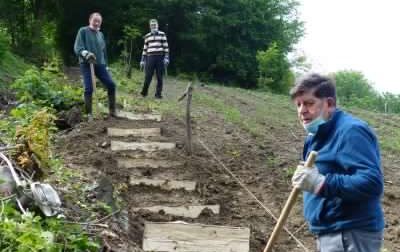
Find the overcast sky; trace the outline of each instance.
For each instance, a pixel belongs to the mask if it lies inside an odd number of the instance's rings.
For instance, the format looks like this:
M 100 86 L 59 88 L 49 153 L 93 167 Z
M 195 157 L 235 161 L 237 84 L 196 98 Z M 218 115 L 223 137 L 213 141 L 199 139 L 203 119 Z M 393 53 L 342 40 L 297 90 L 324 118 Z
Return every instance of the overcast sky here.
M 305 23 L 306 35 L 297 47 L 303 51 L 312 64 L 314 71 L 326 73 L 339 70 L 350 69 L 360 71 L 372 82 L 376 90 L 400 94 L 400 0 L 298 0 L 301 4 L 300 11 L 300 17 Z

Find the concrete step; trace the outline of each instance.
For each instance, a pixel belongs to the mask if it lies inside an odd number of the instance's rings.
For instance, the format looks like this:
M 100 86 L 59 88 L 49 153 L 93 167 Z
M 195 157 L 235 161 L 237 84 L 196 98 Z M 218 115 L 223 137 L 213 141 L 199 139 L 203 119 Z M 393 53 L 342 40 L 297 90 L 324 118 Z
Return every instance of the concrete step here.
M 130 136 L 139 137 L 160 137 L 161 135 L 161 129 L 159 128 L 152 128 L 132 129 L 126 129 L 112 128 L 108 128 L 107 131 L 108 136 L 113 137 L 126 137 Z
M 162 168 L 168 168 L 179 167 L 183 166 L 183 162 L 164 160 L 143 159 L 123 158 L 125 159 L 117 159 L 117 164 L 119 168 L 129 169 L 130 168 L 151 168 L 155 169 Z
M 147 152 L 151 152 L 159 150 L 171 150 L 175 148 L 176 147 L 176 143 L 155 142 L 142 143 L 134 142 L 133 142 L 112 141 L 111 142 L 111 150 L 114 151 L 137 151 L 139 150 Z
M 146 222 L 145 225 L 143 240 L 143 251 L 176 252 L 248 252 L 250 243 L 250 228 L 243 228 L 224 226 L 215 226 L 199 224 L 191 224 L 179 222 L 168 222 L 158 223 Z
M 117 113 L 117 117 L 123 118 L 136 121 L 155 121 L 160 122 L 162 118 L 161 119 L 161 115 L 153 114 L 135 114 L 130 112 L 122 111 L 118 111 Z
M 158 213 L 158 212 L 162 211 L 166 214 L 183 217 L 192 218 L 198 218 L 200 214 L 201 214 L 203 210 L 207 209 L 211 210 L 214 214 L 219 214 L 220 210 L 220 206 L 218 205 L 199 205 L 195 206 L 179 206 L 175 207 L 165 206 L 161 206 L 141 207 L 133 208 L 132 210 L 136 212 L 143 209 L 144 210 L 148 210 L 152 212 Z
M 175 180 L 155 179 L 141 178 L 131 177 L 130 180 L 130 185 L 145 185 L 150 186 L 159 187 L 164 190 L 174 190 L 183 189 L 187 191 L 194 191 L 196 187 L 196 182 L 192 181 L 184 180 Z

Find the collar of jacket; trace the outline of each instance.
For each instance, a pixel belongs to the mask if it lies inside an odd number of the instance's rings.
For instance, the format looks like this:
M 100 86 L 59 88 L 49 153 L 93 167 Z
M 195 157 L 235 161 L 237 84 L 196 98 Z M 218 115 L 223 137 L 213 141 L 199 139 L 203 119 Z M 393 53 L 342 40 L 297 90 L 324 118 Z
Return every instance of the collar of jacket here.
M 329 134 L 335 126 L 338 119 L 343 112 L 340 109 L 336 108 L 331 117 L 328 121 L 323 124 L 320 125 L 315 135 L 312 136 L 314 137 L 318 137 L 318 138 L 322 137 L 323 138 Z

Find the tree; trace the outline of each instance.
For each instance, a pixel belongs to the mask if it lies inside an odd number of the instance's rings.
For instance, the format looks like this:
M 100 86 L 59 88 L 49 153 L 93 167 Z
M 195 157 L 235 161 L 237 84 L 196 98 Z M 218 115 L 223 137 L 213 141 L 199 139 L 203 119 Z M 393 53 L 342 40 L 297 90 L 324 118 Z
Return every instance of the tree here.
M 233 82 L 242 83 L 243 87 L 255 87 L 258 75 L 256 56 L 257 51 L 268 47 L 272 41 L 278 41 L 283 54 L 289 52 L 301 36 L 303 32 L 302 24 L 298 19 L 296 13 L 297 1 L 291 0 L 189 0 L 185 1 L 175 0 L 164 1 L 160 0 L 113 0 L 111 5 L 109 0 L 101 1 L 85 1 L 71 0 L 61 2 L 62 11 L 58 28 L 58 37 L 59 45 L 67 62 L 72 62 L 71 45 L 77 30 L 81 26 L 86 24 L 88 15 L 93 11 L 98 11 L 102 13 L 104 18 L 103 28 L 107 41 L 111 58 L 119 56 L 123 46 L 115 43 L 123 38 L 125 25 L 135 27 L 143 35 L 148 32 L 148 19 L 157 18 L 160 25 L 160 29 L 166 32 L 170 46 L 171 72 L 194 72 L 202 76 L 208 76 L 215 80 L 229 83 Z M 142 51 L 143 41 L 142 37 L 136 37 L 133 41 L 133 58 L 138 62 Z
M 382 94 L 380 101 L 381 104 L 379 104 L 381 109 L 379 110 L 386 113 L 400 113 L 400 95 L 391 94 L 391 93 L 386 92 Z
M 0 21 L 7 29 L 7 31 L 11 38 L 11 48 L 17 53 L 24 56 L 30 61 L 40 63 L 44 61 L 49 56 L 49 52 L 55 47 L 49 49 L 49 36 L 53 36 L 55 32 L 48 34 L 46 30 L 48 31 L 51 23 L 57 15 L 58 10 L 57 0 L 27 0 L 23 1 L 17 0 L 11 0 L 7 1 L 0 1 L 0 11 L 2 14 L 0 17 Z
M 400 95 L 396 95 L 391 93 L 385 92 L 381 94 L 377 92 L 366 78 L 361 72 L 350 70 L 343 70 L 332 74 L 336 82 L 338 101 L 339 99 L 340 103 L 346 106 L 353 106 L 372 111 L 388 113 L 400 113 Z
M 53 0 L 10 0 L 0 2 L 0 22 L 6 26 L 10 35 L 12 47 L 21 54 L 43 61 L 47 57 L 48 52 L 55 42 L 64 62 L 68 64 L 76 64 L 77 61 L 72 49 L 74 39 L 79 28 L 88 24 L 88 17 L 93 12 L 100 12 L 103 16 L 102 30 L 106 38 L 108 55 L 111 60 L 119 58 L 125 46 L 117 42 L 126 38 L 125 25 L 137 29 L 135 34 L 129 41 L 134 62 L 139 62 L 144 39 L 136 34 L 144 35 L 149 31 L 148 20 L 154 18 L 159 19 L 160 29 L 166 32 L 170 46 L 171 72 L 195 73 L 203 77 L 227 83 L 237 83 L 246 88 L 256 87 L 258 75 L 256 55 L 257 51 L 269 48 L 273 40 L 277 42 L 282 53 L 286 55 L 303 34 L 303 25 L 298 19 L 296 9 L 299 3 L 295 0 L 175 0 L 117 0 L 89 1 L 71 0 L 67 1 Z
M 289 90 L 294 80 L 294 76 L 290 69 L 290 65 L 285 54 L 281 50 L 276 42 L 273 42 L 269 48 L 265 51 L 258 51 L 256 56 L 258 64 L 259 74 L 258 83 L 258 87 L 263 89 L 267 89 L 275 92 L 282 93 L 288 93 Z
M 124 28 L 124 35 L 123 40 L 119 41 L 124 45 L 124 49 L 122 52 L 126 69 L 126 74 L 127 78 L 131 78 L 133 65 L 132 64 L 133 45 L 133 41 L 137 39 L 140 35 L 140 33 L 139 29 L 133 26 L 128 26 L 127 24 Z
M 256 0 L 252 1 L 236 0 L 221 0 L 217 1 L 197 1 L 198 5 L 188 6 L 189 11 L 183 11 L 187 26 L 180 35 L 183 40 L 181 44 L 179 59 L 182 63 L 177 66 L 186 71 L 196 65 L 195 72 L 205 72 L 209 74 L 216 80 L 224 82 L 234 81 L 241 83 L 241 87 L 255 87 L 258 74 L 256 56 L 257 51 L 268 47 L 272 41 L 278 41 L 284 53 L 290 51 L 302 34 L 302 25 L 296 18 L 295 9 L 297 5 L 297 1 Z M 196 49 L 192 50 L 194 45 Z
M 375 91 L 370 83 L 362 73 L 358 71 L 350 70 L 343 70 L 334 73 L 333 76 L 336 83 L 337 95 L 340 102 L 345 105 L 347 104 L 351 104 L 357 99 L 364 98 L 374 98 L 379 94 Z

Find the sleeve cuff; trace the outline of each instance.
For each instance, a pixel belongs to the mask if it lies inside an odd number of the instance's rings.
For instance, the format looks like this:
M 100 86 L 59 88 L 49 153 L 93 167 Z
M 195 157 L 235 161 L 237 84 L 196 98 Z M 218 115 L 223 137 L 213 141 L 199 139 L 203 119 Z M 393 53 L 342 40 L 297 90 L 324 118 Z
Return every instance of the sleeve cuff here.
M 316 187 L 314 189 L 314 194 L 319 195 L 322 193 L 325 186 L 325 176 L 321 175 L 320 180 Z

